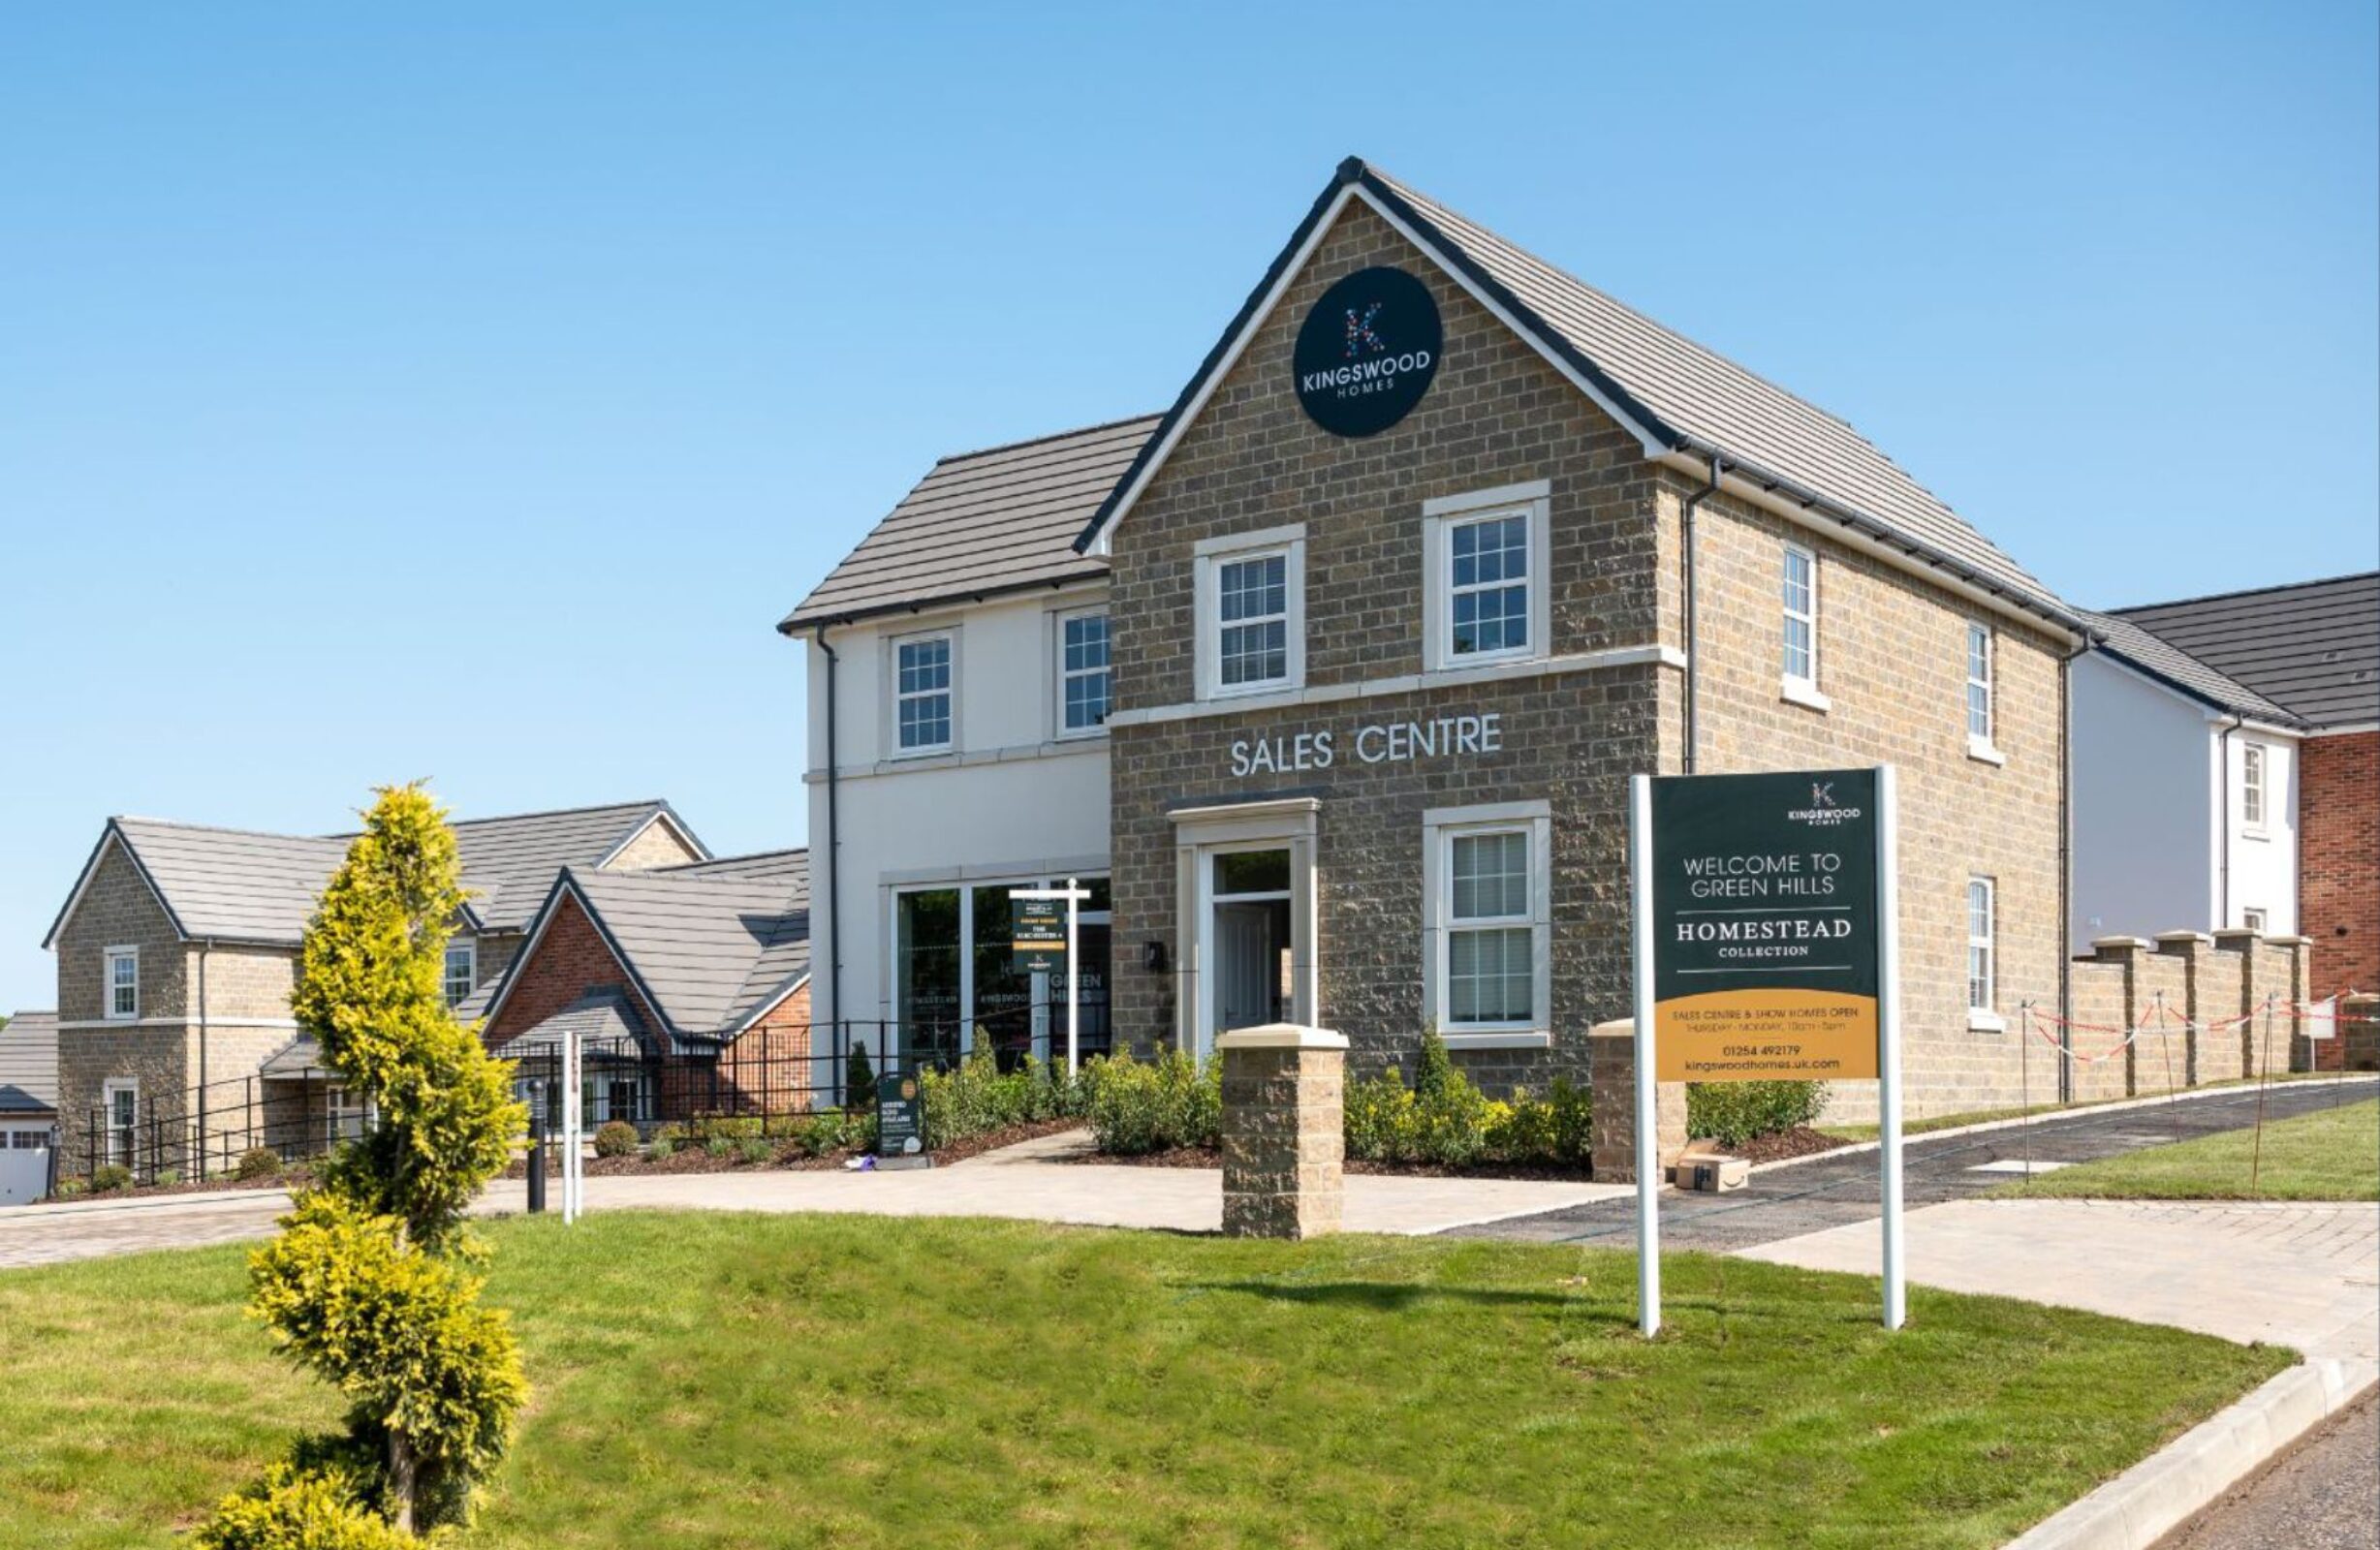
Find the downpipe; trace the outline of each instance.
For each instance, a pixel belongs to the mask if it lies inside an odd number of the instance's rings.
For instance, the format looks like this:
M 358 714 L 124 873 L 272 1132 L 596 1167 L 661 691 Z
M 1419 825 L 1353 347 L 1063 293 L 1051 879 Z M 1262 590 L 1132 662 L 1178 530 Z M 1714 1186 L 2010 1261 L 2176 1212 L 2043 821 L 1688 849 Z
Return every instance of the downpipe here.
M 836 691 L 839 656 L 827 639 L 828 625 L 823 621 L 814 628 L 813 638 L 826 661 L 825 739 L 827 818 L 826 852 L 828 864 L 827 915 L 828 954 L 828 995 L 832 1026 L 833 1073 L 830 1084 L 839 1105 L 848 1100 L 844 1087 L 849 1063 L 840 993 L 839 857 L 838 779 Z
M 1682 690 L 1682 740 L 1681 773 L 1697 773 L 1698 726 L 1697 574 L 1696 514 L 1700 505 L 1720 490 L 1725 461 L 1715 453 L 1711 455 L 1709 480 L 1704 488 L 1689 495 L 1683 504 L 1681 521 L 1681 629 L 1686 659 Z

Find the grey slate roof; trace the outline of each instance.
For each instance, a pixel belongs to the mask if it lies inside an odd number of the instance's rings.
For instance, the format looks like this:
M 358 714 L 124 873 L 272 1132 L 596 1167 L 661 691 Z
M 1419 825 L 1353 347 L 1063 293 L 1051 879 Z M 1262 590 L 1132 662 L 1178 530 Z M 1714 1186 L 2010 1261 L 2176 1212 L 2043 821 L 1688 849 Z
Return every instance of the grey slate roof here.
M 1962 578 L 2003 594 L 2062 624 L 2075 614 L 2051 591 L 1902 470 L 1848 423 L 1623 304 L 1352 157 L 1341 168 L 1150 441 L 1151 450 L 1220 362 L 1227 343 L 1251 321 L 1262 298 L 1343 187 L 1357 183 L 1419 232 L 1584 378 L 1597 384 L 1652 440 L 1674 450 L 1719 454 L 1738 473 L 1842 517 L 1886 542 L 1948 567 Z M 1087 548 L 1119 501 L 1130 472 L 1077 540 Z
M 1159 417 L 1145 416 L 942 459 L 778 627 L 788 634 L 812 625 L 1104 574 L 1105 559 L 1077 552 L 1073 541 L 1137 454 Z
M 353 835 L 298 836 L 232 829 L 134 817 L 113 818 L 83 870 L 85 879 L 112 837 L 120 839 L 148 878 L 185 939 L 297 946 L 321 892 L 343 859 Z M 465 886 L 477 895 L 466 906 L 484 930 L 518 932 L 535 913 L 557 871 L 566 864 L 599 865 L 661 814 L 677 821 L 666 802 L 654 800 L 454 822 Z M 63 908 L 47 940 L 53 940 L 66 912 Z M 677 827 L 701 849 L 682 822 Z
M 54 1010 L 17 1011 L 0 1031 L 0 1113 L 45 1113 L 54 1111 L 58 1094 L 57 1058 L 57 1018 Z
M 566 888 L 576 892 L 675 1038 L 725 1038 L 809 973 L 809 923 L 806 864 L 799 876 L 687 876 L 682 868 L 633 874 L 565 870 L 547 908 L 552 909 Z
M 300 1035 L 294 1038 L 266 1059 L 259 1068 L 260 1076 L 272 1079 L 297 1079 L 327 1080 L 329 1075 L 318 1041 L 310 1036 Z
M 2114 614 L 2280 706 L 2312 728 L 2363 726 L 2380 722 L 2380 571 L 2302 583 L 2111 610 Z
M 499 1059 L 516 1060 L 561 1042 L 570 1033 L 578 1033 L 587 1042 L 620 1044 L 648 1042 L 648 1032 L 633 1002 L 618 985 L 591 989 L 567 1007 L 507 1041 L 494 1052 Z
M 466 886 L 478 893 L 469 906 L 487 930 L 521 931 L 538 911 L 558 870 L 566 865 L 599 867 L 654 820 L 673 823 L 702 855 L 708 852 L 665 801 L 653 800 L 453 822 Z
M 781 881 L 798 891 L 797 896 L 806 902 L 808 873 L 806 849 L 791 849 L 720 857 L 652 869 L 649 876 Z
M 2165 683 L 2219 709 L 2288 727 L 2299 726 L 2299 719 L 2278 705 L 2121 616 L 2083 612 L 2083 621 L 2099 638 L 2096 648 Z

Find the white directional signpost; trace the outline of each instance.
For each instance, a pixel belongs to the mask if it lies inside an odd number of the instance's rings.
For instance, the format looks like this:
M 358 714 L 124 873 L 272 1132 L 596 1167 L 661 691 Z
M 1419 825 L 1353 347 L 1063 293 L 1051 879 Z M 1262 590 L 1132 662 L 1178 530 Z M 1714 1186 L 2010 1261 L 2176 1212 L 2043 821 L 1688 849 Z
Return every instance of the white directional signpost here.
M 1063 974 L 1066 985 L 1066 1066 L 1070 1076 L 1078 1072 L 1080 976 L 1076 971 L 1078 922 L 1080 904 L 1092 896 L 1071 877 L 1064 888 L 1013 888 L 1008 891 L 1012 907 L 1012 969 L 1018 974 Z
M 558 1098 L 562 1104 L 562 1212 L 565 1224 L 574 1224 L 582 1212 L 582 1135 L 583 1052 L 579 1032 L 566 1032 L 562 1048 L 562 1078 Z
M 1648 1337 L 1660 1328 L 1656 1083 L 1775 1080 L 1878 1080 L 1885 1326 L 1896 1330 L 1904 1320 L 1896 893 L 1896 775 L 1892 765 L 1871 768 L 1763 774 L 1632 778 L 1631 830 L 1641 1329 Z

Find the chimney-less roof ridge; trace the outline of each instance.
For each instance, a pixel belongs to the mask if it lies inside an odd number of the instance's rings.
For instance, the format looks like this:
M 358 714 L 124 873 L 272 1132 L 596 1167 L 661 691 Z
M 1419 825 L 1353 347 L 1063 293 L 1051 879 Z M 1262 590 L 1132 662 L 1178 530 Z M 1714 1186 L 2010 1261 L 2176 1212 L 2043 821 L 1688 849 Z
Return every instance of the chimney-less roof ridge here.
M 1151 423 L 1163 418 L 1163 411 L 1126 416 L 1104 421 L 991 445 L 968 450 L 944 454 L 936 458 L 934 467 L 939 468 L 950 464 L 1008 451 L 1018 450 L 1049 443 L 1085 436 L 1145 422 Z
M 2380 580 L 2380 570 L 2348 573 L 2298 581 L 2279 583 L 2105 608 L 2097 611 L 2119 617 L 2148 611 L 2210 603 L 2215 603 L 2358 581 Z

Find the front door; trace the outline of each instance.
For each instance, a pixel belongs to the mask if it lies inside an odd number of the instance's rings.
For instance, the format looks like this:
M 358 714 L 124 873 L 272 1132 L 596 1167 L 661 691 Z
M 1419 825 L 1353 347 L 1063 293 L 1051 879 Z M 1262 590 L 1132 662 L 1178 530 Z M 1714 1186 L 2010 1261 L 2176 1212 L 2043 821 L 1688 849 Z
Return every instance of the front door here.
M 1273 907 L 1265 903 L 1223 903 L 1216 907 L 1217 943 L 1219 967 L 1218 1008 L 1219 1031 L 1258 1026 L 1277 1020 L 1278 946 L 1273 933 Z

